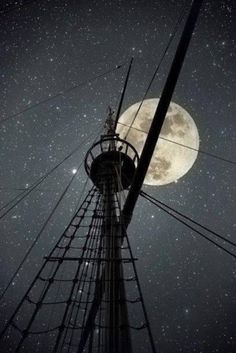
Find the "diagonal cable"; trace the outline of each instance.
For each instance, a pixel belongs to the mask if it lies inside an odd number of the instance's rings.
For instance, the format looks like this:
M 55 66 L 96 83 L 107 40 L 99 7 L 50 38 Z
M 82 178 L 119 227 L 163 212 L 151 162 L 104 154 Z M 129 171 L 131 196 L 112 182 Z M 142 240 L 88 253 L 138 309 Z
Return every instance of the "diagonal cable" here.
M 147 200 L 159 208 L 184 225 L 193 231 L 198 234 L 202 237 L 207 240 L 211 243 L 215 245 L 217 247 L 233 257 L 234 258 L 236 259 L 236 255 L 230 251 L 225 248 L 221 245 L 215 241 L 211 239 L 207 236 L 186 222 L 182 220 L 177 216 L 172 213 L 173 211 L 172 212 L 167 210 L 159 204 L 150 198 L 149 199 L 149 195 L 147 196 L 142 192 L 141 191 L 140 195 Z M 224 238 L 224 241 L 229 242 L 228 240 Z M 213 233 L 214 235 L 218 233 Z M 236 244 L 233 245 L 236 246 Z
M 168 139 L 162 136 L 159 136 L 159 139 L 164 140 L 170 143 L 175 144 L 182 147 L 195 151 L 199 153 L 204 154 L 211 157 L 231 164 L 236 165 L 236 161 L 230 160 L 216 155 L 203 150 L 197 149 L 192 147 L 178 142 L 173 140 Z M 130 128 L 140 132 L 141 132 L 147 135 L 148 133 L 145 131 L 136 127 L 133 127 L 133 126 Z M 126 127 L 130 127 L 130 125 L 128 125 L 124 123 L 118 122 L 118 124 L 119 124 Z
M 27 112 L 41 105 L 59 97 L 63 97 L 64 96 L 68 93 L 80 87 L 87 85 L 87 84 L 92 82 L 99 78 L 100 78 L 117 70 L 123 67 L 126 63 L 126 62 L 123 63 L 114 67 L 115 68 L 110 69 L 103 73 L 78 84 L 71 87 L 52 96 L 48 97 L 47 98 L 36 103 L 28 107 L 17 113 L 11 115 L 5 118 L 0 121 L 0 125 L 5 123 L 7 121 L 18 116 Z
M 205 230 L 217 237 L 224 241 L 229 243 L 231 245 L 236 247 L 236 243 L 233 242 L 216 232 L 203 225 L 189 217 L 171 207 L 166 204 L 165 203 L 158 200 L 143 191 L 141 191 L 141 195 L 143 195 L 151 199 L 158 204 L 159 204 L 174 212 L 175 213 L 189 221 Z
M 50 213 L 36 237 L 30 247 L 25 254 L 23 258 L 15 271 L 12 276 L 3 292 L 0 296 L 0 302 L 10 286 L 12 282 L 23 265 L 41 236 L 48 224 L 51 218 L 54 214 L 64 197 L 72 184 L 78 173 L 84 161 L 83 161 L 78 165 L 76 173 L 75 173 L 72 177 L 68 184 L 62 193 L 56 204 Z M 79 199 L 80 201 L 87 185 L 88 179 L 87 179 L 83 189 L 80 197 Z M 99 134 L 94 138 L 96 139 Z M 75 216 L 76 212 L 75 213 L 73 217 Z
M 24 199 L 35 189 L 36 189 L 38 185 L 39 185 L 51 174 L 60 166 L 67 160 L 75 153 L 84 145 L 84 141 L 81 143 L 60 162 L 45 174 L 34 182 L 30 188 L 28 188 L 28 191 L 24 191 L 22 192 L 18 195 L 20 198 L 6 211 L 0 216 L 0 220 L 2 219 L 14 208 Z M 86 140 L 93 135 L 94 135 L 94 133 L 93 131 L 86 139 Z M 4 206 L 0 209 L 6 208 L 8 206 L 9 202 Z M 13 200 L 14 200 L 17 198 L 15 197 Z
M 39 232 L 31 245 L 25 254 L 23 258 L 15 271 L 9 281 L 3 292 L 0 296 L 0 301 L 1 301 L 17 274 L 20 270 L 36 244 L 37 243 L 52 217 L 63 199 L 65 195 L 69 189 L 75 178 L 78 174 L 78 172 L 83 163 L 83 160 L 78 167 L 77 171 L 72 177 L 68 184 L 62 193 L 57 202 L 50 213 Z

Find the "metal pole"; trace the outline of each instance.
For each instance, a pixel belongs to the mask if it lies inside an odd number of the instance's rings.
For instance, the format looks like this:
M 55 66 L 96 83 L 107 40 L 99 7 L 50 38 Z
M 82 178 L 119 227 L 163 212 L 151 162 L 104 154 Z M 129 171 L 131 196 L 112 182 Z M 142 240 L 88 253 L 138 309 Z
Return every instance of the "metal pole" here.
M 126 228 L 129 225 L 142 185 L 150 163 L 164 120 L 179 76 L 186 54 L 197 20 L 203 0 L 194 0 L 187 20 L 178 46 L 173 62 L 156 111 L 142 152 L 138 166 L 123 209 L 123 214 L 125 218 Z
M 117 126 L 118 120 L 119 119 L 122 106 L 126 90 L 129 78 L 132 65 L 133 61 L 133 57 L 132 56 L 129 66 L 128 71 L 127 73 L 125 82 L 121 96 L 120 103 L 119 101 L 119 106 L 117 112 L 115 120 L 115 124 L 114 131 L 115 131 Z

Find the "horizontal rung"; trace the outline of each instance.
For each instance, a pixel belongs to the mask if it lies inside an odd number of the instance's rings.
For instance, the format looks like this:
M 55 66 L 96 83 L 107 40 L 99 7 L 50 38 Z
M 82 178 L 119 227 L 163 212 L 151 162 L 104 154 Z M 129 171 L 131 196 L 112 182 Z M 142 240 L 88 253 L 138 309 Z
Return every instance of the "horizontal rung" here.
M 75 261 L 84 262 L 82 261 L 91 262 L 129 262 L 136 261 L 139 259 L 135 258 L 97 258 L 88 258 L 82 257 L 84 258 L 72 257 L 45 257 L 43 258 L 49 261 L 61 261 L 59 262 L 68 261 Z

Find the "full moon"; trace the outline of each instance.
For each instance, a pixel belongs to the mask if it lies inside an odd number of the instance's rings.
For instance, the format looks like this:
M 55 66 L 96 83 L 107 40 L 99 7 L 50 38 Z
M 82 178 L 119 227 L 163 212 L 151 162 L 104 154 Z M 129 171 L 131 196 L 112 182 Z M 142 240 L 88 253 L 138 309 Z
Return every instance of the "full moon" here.
M 194 121 L 188 112 L 176 103 L 171 102 L 151 161 L 144 183 L 148 185 L 165 185 L 177 181 L 189 171 L 197 158 L 199 146 L 199 137 L 198 130 Z M 135 115 L 141 102 L 136 103 L 128 108 L 121 116 L 118 123 L 117 130 L 121 138 L 125 138 L 129 142 L 135 147 L 140 156 L 159 100 L 159 98 L 145 99 L 141 108 L 134 121 Z

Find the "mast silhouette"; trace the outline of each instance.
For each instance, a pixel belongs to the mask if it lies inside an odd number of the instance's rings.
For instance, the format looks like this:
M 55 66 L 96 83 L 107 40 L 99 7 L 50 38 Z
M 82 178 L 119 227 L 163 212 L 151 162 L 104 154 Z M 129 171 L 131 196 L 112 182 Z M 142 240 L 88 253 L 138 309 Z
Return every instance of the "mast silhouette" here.
M 128 81 L 132 62 L 129 68 L 116 118 L 110 109 L 107 120 L 105 133 L 89 150 L 85 158 L 85 169 L 94 185 L 49 255 L 45 257 L 45 261 L 9 320 L 1 334 L 0 339 L 8 341 L 8 348 L 4 351 L 27 353 L 32 351 L 32 342 L 34 337 L 46 341 L 46 351 L 56 353 L 62 352 L 93 353 L 133 353 L 133 346 L 132 342 L 135 338 L 135 333 L 145 329 L 149 343 L 148 352 L 156 353 L 156 349 L 142 295 L 134 258 L 126 231 L 128 226 L 146 174 L 180 72 L 199 13 L 202 0 L 194 0 L 169 74 L 146 141 L 140 160 L 136 151 L 127 141 L 121 140 L 115 131 Z M 143 319 L 130 318 L 131 306 L 138 307 Z M 130 189 L 123 208 L 121 196 L 124 190 Z M 50 316 L 45 323 L 48 307 L 52 308 Z M 11 335 L 14 340 L 9 341 Z M 61 310 L 57 309 L 60 304 Z M 28 318 L 24 317 L 27 312 Z
M 182 67 L 198 17 L 203 1 L 204 0 L 194 0 L 188 17 L 174 58 L 161 96 L 150 127 L 142 152 L 137 170 L 124 206 L 123 213 L 126 219 L 126 224 L 128 225 L 131 219 L 133 211 L 135 206 L 144 180 L 153 154 L 157 142 L 165 119 L 178 78 Z

